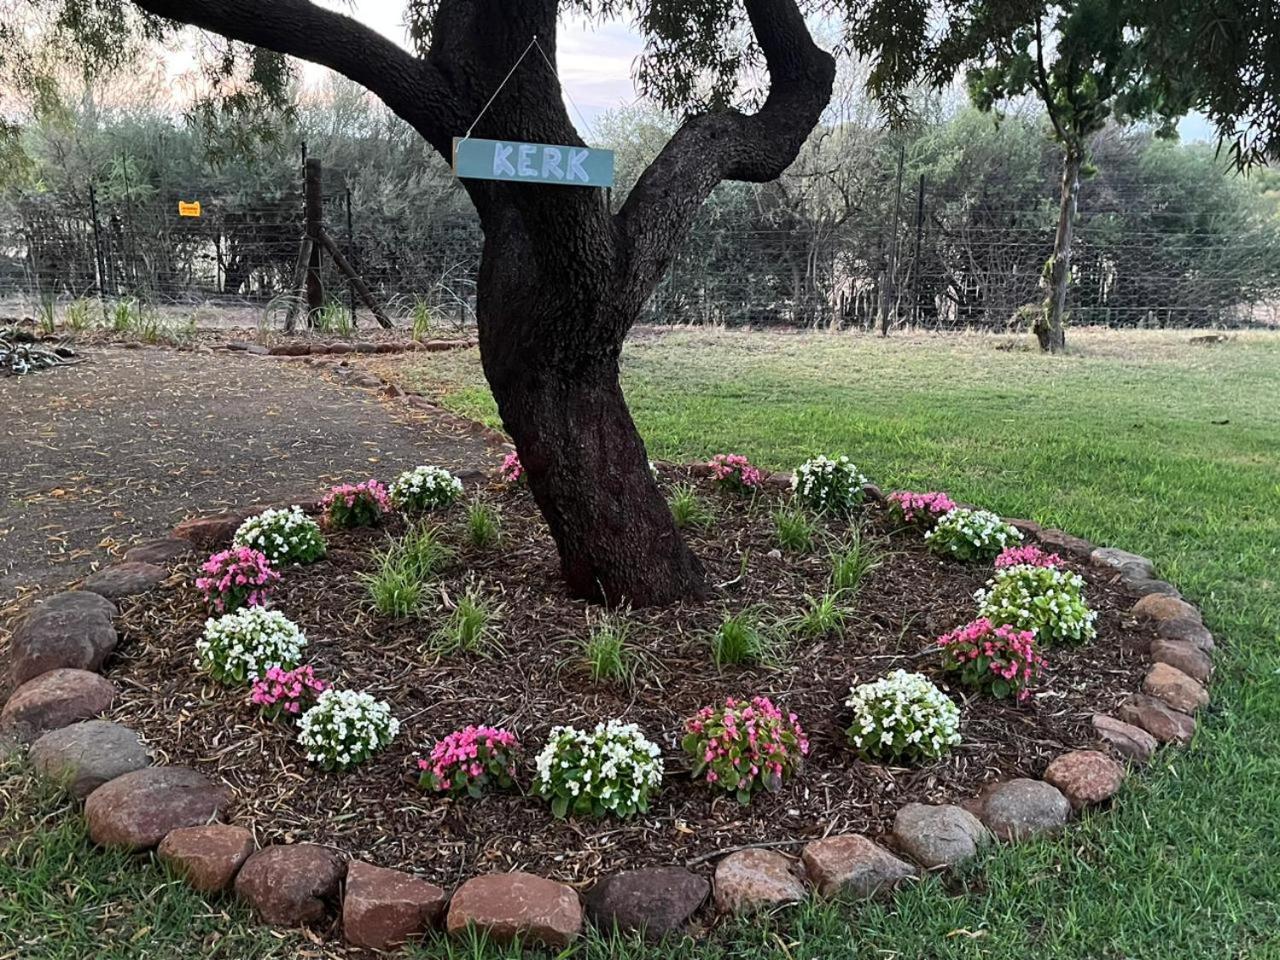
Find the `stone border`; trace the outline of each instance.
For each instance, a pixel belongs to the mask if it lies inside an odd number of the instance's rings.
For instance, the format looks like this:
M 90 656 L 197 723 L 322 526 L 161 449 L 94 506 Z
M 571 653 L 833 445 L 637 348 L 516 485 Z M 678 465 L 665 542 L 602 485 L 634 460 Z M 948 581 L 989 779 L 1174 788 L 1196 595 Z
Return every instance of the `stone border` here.
M 1131 613 L 1157 623 L 1143 685 L 1111 715 L 1094 715 L 1097 749 L 1072 750 L 1052 760 L 1041 780 L 1021 778 L 987 785 L 978 797 L 957 805 L 907 804 L 897 811 L 892 832 L 878 841 L 855 833 L 805 842 L 798 859 L 781 854 L 777 842 L 724 851 L 709 882 L 685 866 L 632 869 L 601 878 L 583 897 L 570 886 L 523 872 L 485 874 L 466 880 L 451 894 L 419 877 L 355 860 L 338 850 L 308 843 L 256 847 L 247 828 L 216 822 L 231 794 L 191 768 L 152 766 L 135 732 L 97 717 L 109 710 L 117 688 L 97 673 L 116 645 L 115 601 L 154 589 L 169 578 L 177 561 L 192 552 L 226 545 L 241 521 L 263 506 L 183 520 L 168 537 L 134 546 L 121 560 L 85 578 L 80 588 L 54 595 L 33 610 L 14 631 L 4 689 L 11 691 L 0 715 L 0 738 L 30 746 L 30 760 L 39 775 L 60 780 L 75 797 L 83 797 L 90 838 L 100 845 L 140 852 L 155 849 L 157 857 L 202 894 L 234 891 L 265 924 L 289 928 L 340 916 L 344 939 L 357 947 L 385 950 L 438 929 L 456 935 L 475 925 L 499 943 L 518 938 L 560 949 L 581 936 L 585 915 L 603 929 L 642 930 L 651 941 L 682 932 L 710 895 L 717 914 L 738 915 L 840 893 L 869 898 L 927 872 L 945 871 L 971 859 L 991 840 L 1018 842 L 1061 830 L 1074 812 L 1106 803 L 1119 788 L 1130 766 L 1149 762 L 1158 746 L 1188 744 L 1197 726 L 1193 714 L 1208 703 L 1214 641 L 1198 610 L 1157 575 L 1149 559 L 1023 520 L 1008 521 L 1046 547 L 1091 565 L 1137 599 Z M 789 485 L 790 474 L 772 474 L 766 483 L 774 489 Z M 318 513 L 319 497 L 293 501 Z M 487 479 L 482 471 L 467 472 L 468 483 Z M 869 499 L 883 499 L 877 487 L 866 487 Z

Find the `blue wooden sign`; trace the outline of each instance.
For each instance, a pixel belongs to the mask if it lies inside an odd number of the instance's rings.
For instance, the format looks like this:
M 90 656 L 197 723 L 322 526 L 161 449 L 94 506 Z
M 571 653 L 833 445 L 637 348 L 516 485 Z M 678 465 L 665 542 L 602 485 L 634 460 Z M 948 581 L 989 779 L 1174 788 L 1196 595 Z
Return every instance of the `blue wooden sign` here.
M 467 138 L 453 140 L 453 170 L 458 177 L 577 186 L 612 187 L 614 178 L 614 151 L 605 149 Z

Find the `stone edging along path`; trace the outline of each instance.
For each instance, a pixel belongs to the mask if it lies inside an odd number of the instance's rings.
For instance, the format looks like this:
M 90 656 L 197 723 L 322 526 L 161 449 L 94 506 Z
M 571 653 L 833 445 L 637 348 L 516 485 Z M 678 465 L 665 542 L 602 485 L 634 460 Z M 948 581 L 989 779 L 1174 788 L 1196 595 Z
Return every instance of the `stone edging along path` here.
M 230 791 L 187 767 L 153 766 L 136 733 L 97 716 L 109 713 L 117 688 L 97 673 L 117 643 L 115 601 L 142 594 L 168 580 L 176 563 L 192 551 L 220 548 L 258 507 L 183 521 L 166 538 L 140 544 L 72 589 L 45 600 L 14 630 L 4 689 L 11 692 L 0 714 L 0 738 L 29 747 L 33 768 L 84 800 L 89 836 L 99 845 L 155 854 L 202 894 L 234 891 L 267 925 L 295 927 L 339 915 L 344 939 L 360 948 L 389 949 L 438 928 L 457 935 L 473 925 L 501 943 L 517 938 L 554 947 L 567 946 L 581 934 L 585 914 L 604 929 L 643 930 L 650 939 L 679 933 L 710 896 L 717 914 L 741 914 L 837 893 L 870 898 L 926 871 L 944 871 L 976 855 L 988 840 L 1016 842 L 1060 830 L 1075 811 L 1105 803 L 1117 791 L 1129 766 L 1146 763 L 1161 744 L 1185 745 L 1195 732 L 1194 713 L 1208 703 L 1214 641 L 1197 611 L 1168 583 L 1157 579 L 1150 560 L 1023 520 L 1010 521 L 1044 546 L 1090 563 L 1137 598 L 1132 613 L 1157 622 L 1143 685 L 1111 715 L 1094 715 L 1097 748 L 1067 752 L 1050 762 L 1042 780 L 1024 778 L 991 784 L 977 797 L 958 805 L 908 804 L 897 811 L 891 835 L 876 840 L 857 834 L 830 836 L 804 844 L 798 862 L 767 845 L 726 851 L 715 865 L 712 883 L 681 865 L 625 871 L 603 878 L 583 896 L 565 884 L 522 872 L 481 875 L 465 880 L 452 894 L 418 877 L 351 859 L 340 850 L 305 842 L 256 848 L 250 830 L 217 821 L 231 800 Z M 319 511 L 318 497 L 303 508 Z

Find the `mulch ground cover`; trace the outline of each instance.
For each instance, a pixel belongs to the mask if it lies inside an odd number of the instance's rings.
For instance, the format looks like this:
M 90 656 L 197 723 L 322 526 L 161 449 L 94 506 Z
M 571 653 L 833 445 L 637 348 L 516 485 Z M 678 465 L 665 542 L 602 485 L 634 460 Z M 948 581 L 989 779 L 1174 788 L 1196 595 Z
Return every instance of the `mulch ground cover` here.
M 564 593 L 554 548 L 528 491 L 490 488 L 475 493 L 500 508 L 504 535 L 498 547 L 480 550 L 465 545 L 461 506 L 432 519 L 456 552 L 420 617 L 393 620 L 374 613 L 357 575 L 373 568 L 372 550 L 400 532 L 400 520 L 376 530 L 330 532 L 328 558 L 307 568 L 289 568 L 271 603 L 303 626 L 310 642 L 305 657 L 326 680 L 388 700 L 403 726 L 392 747 L 348 773 L 324 773 L 305 763 L 291 724 L 262 720 L 243 689 L 219 686 L 192 666 L 205 615 L 188 567 L 167 588 L 123 609 L 120 647 L 107 675 L 123 689 L 113 717 L 143 733 L 159 762 L 188 764 L 232 785 L 237 796 L 229 817 L 254 828 L 260 842 L 306 840 L 330 844 L 381 865 L 413 869 L 444 885 L 491 870 L 526 869 L 579 885 L 617 868 L 704 862 L 717 852 L 752 844 L 787 845 L 829 833 L 881 833 L 906 801 L 960 802 L 994 779 L 1040 775 L 1051 757 L 1094 741 L 1089 717 L 1109 710 L 1139 685 L 1150 632 L 1125 614 L 1133 600 L 1107 584 L 1105 571 L 1066 564 L 1085 574 L 1089 604 L 1099 611 L 1097 640 L 1087 646 L 1049 650 L 1049 671 L 1037 697 L 1022 705 L 948 689 L 961 706 L 963 743 L 945 760 L 920 768 L 891 768 L 859 761 L 845 743 L 848 688 L 900 667 L 938 676 L 935 637 L 973 617 L 973 593 L 990 576 L 990 565 L 969 565 L 930 554 L 917 532 L 895 531 L 882 507 L 869 506 L 860 522 L 882 563 L 865 578 L 839 633 L 819 639 L 792 639 L 774 666 L 716 668 L 708 639 L 727 612 L 754 610 L 765 624 L 793 616 L 829 588 L 828 548 L 848 533 L 830 525 L 814 553 L 774 555 L 771 494 L 752 502 L 710 489 L 710 483 L 664 467 L 663 482 L 693 481 L 717 514 L 713 527 L 688 535 L 718 591 L 708 602 L 622 612 L 644 665 L 630 688 L 592 682 L 576 646 L 602 614 Z M 452 800 L 419 790 L 415 760 L 438 738 L 473 722 L 516 730 L 527 750 L 521 783 L 531 785 L 532 759 L 555 724 L 589 727 L 612 716 L 635 722 L 662 747 L 667 777 L 648 814 L 628 820 L 554 819 L 545 800 L 518 792 Z M 758 795 L 748 807 L 693 780 L 678 744 L 682 721 L 704 705 L 762 693 L 798 715 L 813 743 L 805 768 L 776 795 Z M 477 584 L 500 610 L 497 650 L 491 656 L 431 654 L 427 641 L 445 617 L 445 602 Z

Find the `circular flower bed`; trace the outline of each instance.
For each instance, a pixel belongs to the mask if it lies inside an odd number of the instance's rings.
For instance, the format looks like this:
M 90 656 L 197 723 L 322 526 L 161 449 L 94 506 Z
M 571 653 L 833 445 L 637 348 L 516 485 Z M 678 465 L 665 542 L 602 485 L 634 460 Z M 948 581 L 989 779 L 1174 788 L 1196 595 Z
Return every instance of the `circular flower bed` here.
M 240 542 L 275 558 L 269 608 L 244 607 L 231 629 L 206 627 L 206 600 L 194 587 L 153 592 L 122 611 L 120 647 L 108 674 L 127 678 L 112 716 L 154 742 L 167 757 L 237 786 L 227 816 L 267 841 L 302 840 L 335 845 L 384 866 L 410 868 L 442 884 L 496 869 L 523 869 L 576 883 L 629 867 L 697 862 L 739 845 L 801 843 L 830 829 L 879 836 L 904 804 L 966 802 L 992 781 L 1041 776 L 1054 756 L 1097 743 L 1091 721 L 1140 686 L 1153 629 L 1128 615 L 1133 600 L 1087 563 L 1025 549 L 1018 531 L 995 515 L 956 506 L 944 493 L 905 494 L 886 504 L 847 459 L 811 460 L 808 497 L 734 454 L 691 468 L 661 467 L 659 486 L 691 518 L 683 530 L 717 588 L 710 601 L 602 614 L 566 596 L 555 550 L 514 460 L 497 481 L 460 499 L 450 477 L 389 498 L 409 509 L 382 513 L 379 526 L 330 524 L 323 539 L 293 510 L 244 524 Z M 990 599 L 1004 582 L 1053 593 L 1033 624 Z M 418 495 L 429 488 L 449 492 L 429 503 Z

